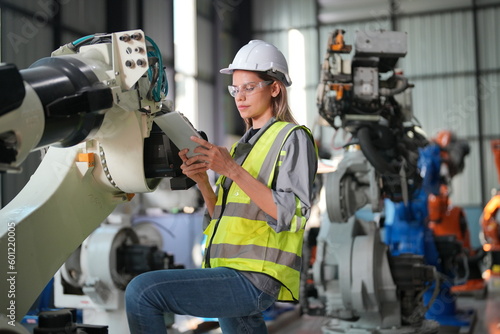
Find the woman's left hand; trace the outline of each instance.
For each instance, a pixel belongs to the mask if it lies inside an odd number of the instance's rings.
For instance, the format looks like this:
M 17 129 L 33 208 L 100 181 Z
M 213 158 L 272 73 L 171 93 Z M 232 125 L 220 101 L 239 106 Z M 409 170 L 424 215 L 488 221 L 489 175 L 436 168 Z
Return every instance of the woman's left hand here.
M 191 135 L 190 139 L 200 145 L 193 150 L 193 152 L 203 154 L 194 156 L 185 161 L 188 165 L 196 163 L 202 161 L 206 166 L 208 168 L 221 175 L 229 176 L 232 172 L 241 167 L 235 162 L 225 147 L 216 146 L 205 140 Z

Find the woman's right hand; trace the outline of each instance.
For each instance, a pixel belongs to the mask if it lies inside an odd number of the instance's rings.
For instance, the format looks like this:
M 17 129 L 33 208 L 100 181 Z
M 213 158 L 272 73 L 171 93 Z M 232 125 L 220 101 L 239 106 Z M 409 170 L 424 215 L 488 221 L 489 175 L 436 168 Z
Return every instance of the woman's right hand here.
M 207 164 L 203 161 L 195 159 L 189 159 L 186 155 L 189 150 L 188 148 L 179 151 L 179 155 L 183 162 L 181 169 L 184 174 L 188 177 L 192 179 L 197 184 L 200 191 L 205 202 L 208 212 L 211 217 L 213 216 L 215 204 L 217 199 L 214 190 L 213 190 L 208 177 L 207 170 L 209 169 Z M 191 160 L 191 162 L 187 161 Z
M 202 162 L 193 163 L 188 165 L 186 162 L 189 158 L 185 155 L 188 153 L 189 149 L 188 148 L 179 151 L 179 155 L 183 162 L 184 163 L 180 166 L 182 171 L 186 176 L 190 178 L 198 184 L 202 183 L 209 182 L 207 172 L 208 168 L 206 164 Z

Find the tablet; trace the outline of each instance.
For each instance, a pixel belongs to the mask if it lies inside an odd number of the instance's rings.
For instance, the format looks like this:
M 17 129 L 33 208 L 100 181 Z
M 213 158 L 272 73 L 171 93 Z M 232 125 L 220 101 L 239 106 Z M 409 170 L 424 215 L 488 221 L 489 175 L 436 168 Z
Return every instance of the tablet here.
M 195 136 L 199 138 L 203 138 L 201 136 L 185 116 L 181 113 L 177 111 L 173 111 L 153 119 L 156 123 L 175 145 L 180 150 L 186 148 L 190 149 L 186 156 L 189 158 L 196 155 L 200 155 L 200 153 L 194 153 L 193 150 L 200 145 L 194 142 L 190 139 L 191 136 Z

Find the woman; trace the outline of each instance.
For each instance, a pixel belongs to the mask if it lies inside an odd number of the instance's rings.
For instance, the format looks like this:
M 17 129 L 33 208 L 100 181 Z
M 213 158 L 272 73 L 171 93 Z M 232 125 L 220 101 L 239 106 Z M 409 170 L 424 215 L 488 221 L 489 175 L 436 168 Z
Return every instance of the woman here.
M 316 149 L 309 129 L 297 125 L 288 106 L 286 87 L 291 85 L 286 61 L 282 53 L 272 45 L 256 39 L 241 48 L 228 68 L 222 69 L 221 73 L 232 74 L 233 84 L 228 87 L 242 118 L 247 123 L 247 131 L 231 151 L 195 137 L 190 138 L 200 145 L 193 151 L 202 154 L 187 159 L 187 148 L 178 152 L 183 161 L 182 172 L 196 182 L 205 201 L 210 222 L 205 231 L 207 242 L 205 251 L 204 268 L 155 271 L 139 275 L 127 286 L 126 297 L 127 314 L 131 333 L 165 333 L 162 314 L 166 312 L 218 319 L 223 333 L 268 333 L 261 313 L 276 301 L 297 301 L 299 292 L 303 233 L 312 203 L 312 186 L 317 168 Z M 215 193 L 206 173 L 209 168 L 220 175 Z

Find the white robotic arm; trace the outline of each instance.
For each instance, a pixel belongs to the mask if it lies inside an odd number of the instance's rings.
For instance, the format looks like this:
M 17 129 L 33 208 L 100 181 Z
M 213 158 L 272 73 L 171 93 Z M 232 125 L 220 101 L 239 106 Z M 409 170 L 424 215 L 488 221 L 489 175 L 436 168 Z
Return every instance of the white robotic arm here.
M 51 145 L 28 185 L 0 212 L 0 254 L 4 257 L 1 261 L 0 316 L 5 313 L 10 326 L 23 317 L 47 283 L 70 255 L 83 241 L 120 203 L 130 200 L 134 193 L 152 192 L 164 176 L 181 181 L 176 183 L 177 189 L 188 188 L 192 183 L 172 169 L 177 162 L 175 154 L 168 155 L 171 148 L 169 140 L 160 130 L 153 139 L 154 117 L 163 113 L 165 106 L 162 76 L 161 55 L 148 52 L 147 41 L 156 46 L 140 29 L 106 35 L 88 36 L 62 47 L 54 52 L 52 57 L 39 60 L 26 70 L 18 71 L 15 66 L 2 64 L 0 68 L 2 83 L 0 114 L 0 172 L 15 172 L 30 152 Z
M 326 207 L 329 220 L 323 221 L 319 231 L 315 261 L 312 270 L 319 303 L 314 304 L 316 312 L 332 318 L 322 329 L 324 334 L 342 333 L 346 334 L 377 333 L 384 334 L 437 333 L 437 324 L 423 319 L 421 293 L 425 288 L 425 284 L 434 278 L 433 268 L 423 265 L 423 258 L 408 256 L 396 258 L 390 256 L 387 245 L 382 242 L 379 227 L 374 221 L 366 222 L 356 216 L 357 211 L 369 204 L 372 213 L 383 212 L 383 197 L 407 202 L 417 180 L 416 165 L 418 157 L 418 148 L 425 140 L 419 134 L 418 127 L 412 123 L 411 107 L 398 103 L 395 97 L 411 86 L 405 78 L 397 74 L 394 67 L 398 59 L 406 54 L 406 35 L 401 32 L 382 31 L 374 32 L 357 32 L 354 54 L 351 60 L 343 59 L 340 55 L 350 53 L 352 48 L 343 42 L 343 30 L 337 30 L 330 35 L 317 96 L 320 115 L 335 129 L 343 128 L 352 134 L 352 139 L 345 146 L 345 151 L 335 171 L 328 175 L 325 183 Z

